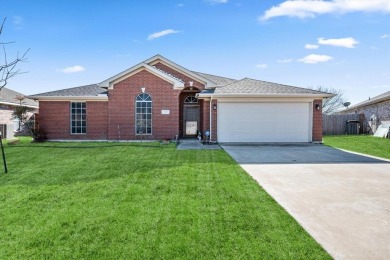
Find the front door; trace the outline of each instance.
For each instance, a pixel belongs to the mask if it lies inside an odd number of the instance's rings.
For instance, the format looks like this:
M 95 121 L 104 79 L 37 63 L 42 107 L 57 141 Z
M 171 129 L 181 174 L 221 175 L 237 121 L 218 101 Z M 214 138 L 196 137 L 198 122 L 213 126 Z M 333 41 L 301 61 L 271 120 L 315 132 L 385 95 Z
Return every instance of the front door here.
M 197 135 L 199 127 L 199 106 L 197 105 L 190 105 L 192 106 L 185 105 L 184 107 L 183 120 L 184 124 L 183 126 L 184 132 L 184 136 L 187 137 L 194 137 Z

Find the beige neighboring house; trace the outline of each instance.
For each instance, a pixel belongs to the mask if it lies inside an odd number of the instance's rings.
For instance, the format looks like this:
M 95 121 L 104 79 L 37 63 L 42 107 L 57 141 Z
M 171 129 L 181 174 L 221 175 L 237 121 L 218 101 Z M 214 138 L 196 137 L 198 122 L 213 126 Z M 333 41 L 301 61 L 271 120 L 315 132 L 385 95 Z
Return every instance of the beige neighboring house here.
M 20 130 L 20 124 L 19 120 L 14 118 L 12 115 L 15 107 L 20 106 L 25 106 L 36 109 L 38 112 L 38 102 L 31 99 L 26 98 L 23 94 L 4 87 L 0 91 L 0 129 L 2 136 L 2 138 L 9 139 L 13 138 L 15 133 Z M 30 114 L 33 115 L 33 113 Z
M 357 104 L 339 112 L 339 114 L 353 114 L 351 113 L 360 114 L 364 114 L 365 119 L 364 126 L 366 127 L 365 132 L 372 134 L 377 130 L 377 127 L 383 123 L 387 123 L 390 122 L 390 91 L 387 92 L 364 101 Z

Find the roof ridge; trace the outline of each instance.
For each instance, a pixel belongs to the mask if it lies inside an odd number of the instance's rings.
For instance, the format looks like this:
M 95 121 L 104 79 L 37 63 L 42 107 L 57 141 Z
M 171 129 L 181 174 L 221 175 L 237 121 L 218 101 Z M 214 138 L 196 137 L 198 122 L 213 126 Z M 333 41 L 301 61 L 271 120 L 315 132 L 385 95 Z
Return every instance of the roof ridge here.
M 205 73 L 203 72 L 191 71 L 197 74 L 200 73 L 208 75 L 213 76 L 224 78 L 231 80 L 233 80 L 237 81 L 237 79 L 229 78 L 224 76 L 214 75 L 216 74 Z M 200 74 L 199 76 L 201 76 Z

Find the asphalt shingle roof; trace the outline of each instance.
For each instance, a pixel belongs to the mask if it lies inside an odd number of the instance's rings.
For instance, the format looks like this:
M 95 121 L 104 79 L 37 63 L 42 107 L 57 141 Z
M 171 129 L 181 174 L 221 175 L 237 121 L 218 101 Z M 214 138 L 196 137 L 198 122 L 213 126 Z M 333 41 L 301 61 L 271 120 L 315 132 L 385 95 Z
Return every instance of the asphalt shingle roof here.
M 34 106 L 38 107 L 38 102 L 28 98 L 24 95 L 23 94 L 4 87 L 4 88 L 1 89 L 0 94 L 0 104 L 3 103 L 11 103 L 17 105 L 21 105 L 19 104 L 30 106 Z M 20 102 L 17 97 L 26 97 L 26 98 L 23 99 L 21 103 Z
M 347 109 L 346 109 L 342 111 L 346 111 L 353 110 L 357 108 L 362 107 L 386 100 L 390 100 L 390 91 L 388 91 L 384 93 L 369 99 L 352 106 Z
M 202 77 L 207 79 L 215 83 L 220 86 L 226 85 L 234 82 L 238 80 L 214 75 L 198 72 L 192 71 L 192 72 L 197 74 Z
M 97 84 L 90 84 L 92 85 L 88 85 L 77 87 L 65 89 L 54 91 L 31 95 L 31 97 L 53 96 L 76 96 L 74 97 L 81 96 L 97 96 L 100 94 L 107 94 L 107 89 L 101 87 Z
M 228 85 L 216 88 L 215 94 L 324 94 L 324 92 L 303 88 L 285 85 L 269 82 L 252 79 L 244 78 L 244 79 L 234 82 Z

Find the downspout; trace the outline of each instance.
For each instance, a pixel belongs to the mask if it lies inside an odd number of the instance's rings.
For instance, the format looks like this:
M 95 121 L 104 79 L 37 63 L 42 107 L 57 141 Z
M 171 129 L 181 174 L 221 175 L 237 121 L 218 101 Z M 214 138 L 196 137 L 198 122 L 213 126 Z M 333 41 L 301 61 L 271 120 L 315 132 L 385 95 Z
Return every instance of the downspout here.
M 210 106 L 209 104 L 210 108 L 209 110 L 210 116 L 209 118 L 210 122 L 210 131 L 209 129 L 210 133 L 210 137 L 209 142 L 211 142 L 212 138 L 212 95 L 210 98 Z

